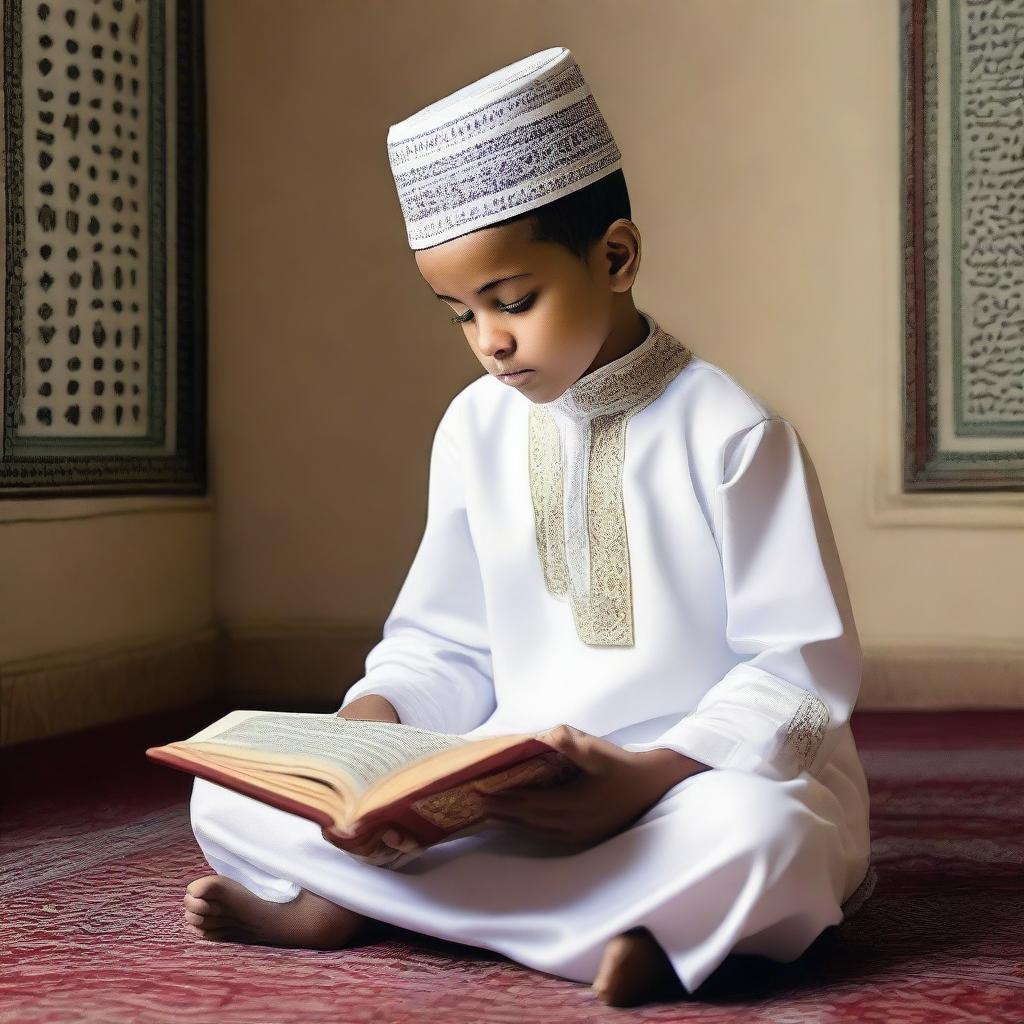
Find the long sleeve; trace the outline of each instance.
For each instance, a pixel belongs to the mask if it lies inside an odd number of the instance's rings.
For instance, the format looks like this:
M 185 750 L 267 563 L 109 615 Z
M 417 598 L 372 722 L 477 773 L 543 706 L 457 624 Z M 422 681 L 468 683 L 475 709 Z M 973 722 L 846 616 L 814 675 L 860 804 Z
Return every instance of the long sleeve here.
M 821 490 L 812 462 L 793 426 L 785 419 L 771 415 L 727 440 L 720 455 L 722 479 L 714 488 L 713 510 L 715 539 L 719 546 L 727 605 L 726 643 L 746 660 L 740 661 L 707 691 L 694 709 L 651 742 L 625 744 L 630 751 L 669 747 L 714 768 L 740 769 L 778 779 L 794 778 L 802 769 L 814 773 L 828 760 L 842 726 L 849 719 L 861 685 L 862 655 L 844 578 Z
M 490 717 L 495 707 L 489 633 L 479 566 L 468 523 L 458 446 L 450 431 L 451 405 L 435 431 L 430 460 L 427 515 L 423 538 L 384 628 L 382 640 L 367 654 L 365 675 L 349 688 L 339 711 L 358 697 L 368 694 L 382 695 L 394 705 L 403 724 L 454 734 L 466 733 Z

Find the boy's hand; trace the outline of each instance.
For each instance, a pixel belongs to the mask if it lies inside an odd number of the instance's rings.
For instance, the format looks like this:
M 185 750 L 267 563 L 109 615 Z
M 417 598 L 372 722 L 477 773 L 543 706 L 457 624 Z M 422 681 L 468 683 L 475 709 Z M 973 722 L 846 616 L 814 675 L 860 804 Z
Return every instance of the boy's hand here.
M 708 770 L 708 766 L 666 747 L 641 752 L 627 751 L 608 740 L 564 724 L 536 735 L 576 763 L 582 770 L 575 778 L 551 787 L 524 787 L 504 789 L 499 793 L 480 793 L 488 822 L 503 823 L 567 845 L 588 847 L 622 831 L 654 805 L 668 789 L 691 775 Z M 424 852 L 415 840 L 394 829 L 387 829 L 380 838 L 381 845 L 372 855 L 359 858 L 381 866 L 398 867 Z
M 378 721 L 400 724 L 400 718 L 394 706 L 385 698 L 379 695 L 370 693 L 356 699 L 342 709 L 336 712 L 336 717 L 353 720 Z
M 560 751 L 581 768 L 581 773 L 569 781 L 550 788 L 520 787 L 482 795 L 489 820 L 528 829 L 539 836 L 571 845 L 591 846 L 618 833 L 644 814 L 668 789 L 684 779 L 709 767 L 666 747 L 640 752 L 628 751 L 605 739 L 564 724 L 537 735 Z
M 422 854 L 423 850 L 416 841 L 409 837 L 400 834 L 396 829 L 391 828 L 384 831 L 380 837 L 378 846 L 370 852 L 363 854 L 359 854 L 349 851 L 352 856 L 366 863 L 381 867 L 394 868 L 399 867 Z

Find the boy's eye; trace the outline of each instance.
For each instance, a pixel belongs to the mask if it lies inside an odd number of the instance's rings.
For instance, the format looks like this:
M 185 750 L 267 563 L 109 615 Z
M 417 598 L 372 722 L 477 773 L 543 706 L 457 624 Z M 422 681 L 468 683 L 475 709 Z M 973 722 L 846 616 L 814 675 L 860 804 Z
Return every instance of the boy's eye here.
M 536 293 L 532 293 L 509 305 L 498 304 L 499 308 L 504 312 L 515 313 L 523 312 L 529 309 L 536 297 Z M 459 324 L 463 324 L 469 322 L 472 318 L 471 310 L 467 310 L 464 314 L 452 316 L 450 319 L 452 323 Z

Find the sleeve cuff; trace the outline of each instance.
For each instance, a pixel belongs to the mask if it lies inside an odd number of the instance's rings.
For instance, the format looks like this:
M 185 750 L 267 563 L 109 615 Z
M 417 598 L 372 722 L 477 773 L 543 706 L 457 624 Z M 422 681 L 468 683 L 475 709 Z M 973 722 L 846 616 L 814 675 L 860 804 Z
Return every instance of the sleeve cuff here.
M 803 770 L 813 770 L 830 721 L 829 709 L 819 697 L 759 669 L 741 663 L 705 696 L 695 709 L 654 740 L 624 744 L 624 749 L 638 751 L 668 747 L 714 768 L 729 768 L 762 774 L 777 779 L 793 778 Z

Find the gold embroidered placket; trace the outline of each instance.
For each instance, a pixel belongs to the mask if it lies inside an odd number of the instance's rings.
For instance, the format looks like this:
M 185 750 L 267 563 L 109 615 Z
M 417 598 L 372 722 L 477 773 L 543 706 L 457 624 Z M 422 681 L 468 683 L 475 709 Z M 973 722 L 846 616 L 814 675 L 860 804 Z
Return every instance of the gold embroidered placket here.
M 529 467 L 537 546 L 547 590 L 555 597 L 569 602 L 579 638 L 589 645 L 634 646 L 634 626 L 630 563 L 622 485 L 627 428 L 630 418 L 656 399 L 690 359 L 693 353 L 649 318 L 653 331 L 637 350 L 581 379 L 550 406 L 569 412 L 575 428 L 585 431 L 583 448 L 588 470 L 584 501 L 590 583 L 585 593 L 574 587 L 566 555 L 563 450 L 559 429 L 552 412 L 545 406 L 531 406 L 529 413 Z

